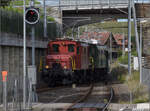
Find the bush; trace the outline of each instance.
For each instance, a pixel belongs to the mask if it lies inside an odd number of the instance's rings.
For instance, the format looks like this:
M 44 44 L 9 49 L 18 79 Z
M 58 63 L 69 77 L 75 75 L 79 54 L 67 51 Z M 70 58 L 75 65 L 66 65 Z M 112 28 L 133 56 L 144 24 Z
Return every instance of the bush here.
M 122 64 L 128 64 L 128 55 L 126 54 L 123 58 L 122 56 L 118 58 L 118 61 Z
M 141 103 L 149 101 L 148 100 L 147 86 L 146 88 L 144 85 L 140 84 L 140 78 L 139 74 L 140 76 L 139 72 L 135 71 L 134 71 L 130 77 L 129 75 L 127 81 L 126 79 L 126 84 L 127 84 L 129 89 L 132 93 L 134 98 L 133 102 L 136 103 Z
M 0 16 L 1 20 L 0 24 L 1 28 L 1 32 L 13 33 L 14 34 L 23 35 L 23 15 L 21 13 L 13 12 L 15 11 L 0 8 Z M 54 39 L 57 35 L 57 28 L 56 23 L 51 23 L 53 24 L 48 24 L 47 26 L 47 30 L 48 30 L 47 34 L 49 38 Z M 40 20 L 35 26 L 35 36 L 38 37 L 42 37 L 43 35 L 43 20 Z M 30 36 L 31 28 L 31 26 L 27 24 L 26 30 L 27 36 Z
M 12 0 L 0 0 L 0 7 L 4 7 L 9 5 L 11 1 Z

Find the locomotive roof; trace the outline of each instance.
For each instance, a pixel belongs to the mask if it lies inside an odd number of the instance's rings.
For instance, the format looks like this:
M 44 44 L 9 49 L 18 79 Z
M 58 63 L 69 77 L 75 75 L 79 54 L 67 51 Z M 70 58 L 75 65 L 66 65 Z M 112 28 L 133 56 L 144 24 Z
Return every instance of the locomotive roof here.
M 96 41 L 98 40 L 93 39 L 89 40 L 85 39 L 76 39 L 69 37 L 66 37 L 62 38 L 58 38 L 55 40 L 53 40 L 50 42 L 54 41 L 52 42 L 59 41 L 70 41 L 84 43 L 89 44 L 93 44 L 101 46 L 105 46 L 103 45 L 101 45 L 101 44 Z
M 110 50 L 109 49 L 106 45 L 102 45 L 97 42 L 96 44 L 96 41 L 89 40 L 81 39 L 65 38 L 58 38 L 55 40 L 51 40 L 50 42 L 64 41 L 69 41 L 81 43 L 89 45 L 93 45 L 97 46 L 98 49 L 106 50 Z

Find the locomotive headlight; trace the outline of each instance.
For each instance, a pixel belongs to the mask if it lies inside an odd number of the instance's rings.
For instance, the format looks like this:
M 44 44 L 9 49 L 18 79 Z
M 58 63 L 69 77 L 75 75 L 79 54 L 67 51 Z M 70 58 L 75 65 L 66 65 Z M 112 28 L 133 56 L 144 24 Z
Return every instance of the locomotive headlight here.
M 49 66 L 47 65 L 44 67 L 47 69 L 49 69 Z
M 64 69 L 67 69 L 67 66 L 64 66 Z

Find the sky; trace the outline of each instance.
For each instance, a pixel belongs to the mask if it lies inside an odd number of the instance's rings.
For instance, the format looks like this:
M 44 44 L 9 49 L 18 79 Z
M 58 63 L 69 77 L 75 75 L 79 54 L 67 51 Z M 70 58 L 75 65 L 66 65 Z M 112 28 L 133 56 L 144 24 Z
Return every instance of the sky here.
M 59 4 L 59 0 L 46 0 L 46 4 L 54 6 L 52 5 L 58 5 Z M 41 2 L 42 5 L 43 1 L 44 0 L 39 0 L 37 1 Z

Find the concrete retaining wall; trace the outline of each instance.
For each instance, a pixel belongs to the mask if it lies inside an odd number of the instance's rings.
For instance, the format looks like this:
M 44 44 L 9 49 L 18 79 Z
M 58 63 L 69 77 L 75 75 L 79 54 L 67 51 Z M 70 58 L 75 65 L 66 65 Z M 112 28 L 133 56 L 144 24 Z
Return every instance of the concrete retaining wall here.
M 2 80 L 1 71 L 5 70 L 8 71 L 8 90 L 11 90 L 13 85 L 15 85 L 11 83 L 14 83 L 14 79 L 20 79 L 20 85 L 22 89 L 22 84 L 23 66 L 23 37 L 21 36 L 16 35 L 12 34 L 2 33 L 0 35 L 0 104 L 2 101 Z M 45 40 L 41 37 L 42 38 L 36 38 L 35 45 L 36 48 L 35 53 L 35 62 L 38 70 L 40 62 L 40 58 L 44 56 L 45 56 L 45 49 L 47 45 L 48 41 L 49 40 Z M 27 66 L 30 65 L 31 65 L 32 59 L 32 50 L 31 45 L 32 47 L 31 37 L 27 37 Z M 38 72 L 38 81 L 40 81 L 40 76 Z

